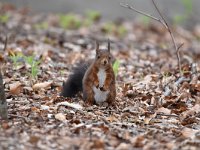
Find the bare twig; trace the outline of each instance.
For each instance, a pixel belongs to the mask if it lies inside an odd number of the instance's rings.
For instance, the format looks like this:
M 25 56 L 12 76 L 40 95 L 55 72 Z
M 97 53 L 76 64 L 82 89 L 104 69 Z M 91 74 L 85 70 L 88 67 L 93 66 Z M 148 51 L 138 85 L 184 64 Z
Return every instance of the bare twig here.
M 7 48 L 7 46 L 8 38 L 6 34 L 5 44 L 4 42 L 4 47 L 3 51 L 5 52 Z
M 155 17 L 152 15 L 145 12 L 139 10 L 128 4 L 122 3 L 120 3 L 121 6 L 127 8 L 136 12 L 143 15 L 148 17 L 161 23 L 168 31 L 171 37 L 172 41 L 173 44 L 175 49 L 177 58 L 177 62 L 179 69 L 180 74 L 182 74 L 181 72 L 181 68 L 180 53 L 180 49 L 183 45 L 183 43 L 179 46 L 177 46 L 174 36 L 171 29 L 168 24 L 161 12 L 158 7 L 154 0 L 152 0 L 152 2 L 155 8 L 159 15 L 162 19 Z
M 1 67 L 0 70 L 0 117 L 3 119 L 7 120 L 8 116 L 7 115 L 7 103 L 5 95 L 4 87 L 3 82 L 3 77 L 1 73 Z
M 180 53 L 180 48 L 185 44 L 183 43 L 181 44 L 180 44 L 176 50 L 176 54 L 178 62 L 178 66 L 180 74 L 182 74 L 181 68 L 181 64 Z
M 152 19 L 160 22 L 164 25 L 164 23 L 161 19 L 157 18 L 152 15 L 139 10 L 128 4 L 122 3 L 120 3 L 121 6 L 127 8 L 136 12 L 143 15 L 148 17 Z
M 174 114 L 169 114 L 157 113 L 157 116 L 161 116 L 174 117 L 179 118 L 179 116 Z

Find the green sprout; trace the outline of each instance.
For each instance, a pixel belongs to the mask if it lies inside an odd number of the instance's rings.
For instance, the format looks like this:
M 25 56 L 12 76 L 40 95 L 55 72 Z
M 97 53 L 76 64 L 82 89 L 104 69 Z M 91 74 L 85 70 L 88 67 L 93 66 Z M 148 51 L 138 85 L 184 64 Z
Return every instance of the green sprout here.
M 65 15 L 64 14 L 60 14 L 60 18 L 59 22 L 61 27 L 67 29 L 76 29 L 80 28 L 81 24 L 81 21 L 80 20 L 77 16 L 73 14 L 69 14 Z
M 141 15 L 139 19 L 141 20 L 141 22 L 146 26 L 144 27 L 148 27 L 150 23 L 151 20 L 152 19 L 146 16 Z
M 9 19 L 9 18 L 8 14 L 3 14 L 1 15 L 0 16 L 0 23 L 7 23 Z
M 47 22 L 40 22 L 42 23 L 38 23 L 33 26 L 37 29 L 48 29 L 48 25 L 49 26 Z
M 193 4 L 192 0 L 181 0 L 181 2 L 184 8 L 185 8 L 185 12 L 181 15 L 175 15 L 173 19 L 175 24 L 179 24 L 183 23 L 189 18 L 192 13 L 193 8 Z
M 101 14 L 97 11 L 93 10 L 88 10 L 86 13 L 87 18 L 91 21 L 97 21 L 101 18 Z
M 107 23 L 103 25 L 102 30 L 106 33 L 111 34 L 115 34 L 120 37 L 124 37 L 126 35 L 127 31 L 127 29 L 122 25 L 117 25 L 111 22 L 107 22 Z
M 11 56 L 9 56 L 13 63 L 15 68 L 17 68 L 18 64 L 19 66 L 21 62 L 20 63 L 20 59 L 24 58 L 23 57 L 23 54 L 21 53 L 11 53 Z
M 32 54 L 32 56 L 24 56 L 24 58 L 25 62 L 31 66 L 31 75 L 33 78 L 37 78 L 36 77 L 39 71 L 39 63 L 42 61 L 38 60 L 35 60 L 35 58 Z
M 89 10 L 87 11 L 86 12 L 86 17 L 83 22 L 83 25 L 87 27 L 92 25 L 92 23 L 94 23 L 96 21 L 100 20 L 101 16 L 101 14 L 97 11 L 93 10 Z
M 113 63 L 113 68 L 115 76 L 117 76 L 120 64 L 119 60 L 115 60 L 114 65 Z
M 118 29 L 117 30 L 120 37 L 124 37 L 126 35 L 127 31 L 127 29 L 122 25 L 118 26 Z

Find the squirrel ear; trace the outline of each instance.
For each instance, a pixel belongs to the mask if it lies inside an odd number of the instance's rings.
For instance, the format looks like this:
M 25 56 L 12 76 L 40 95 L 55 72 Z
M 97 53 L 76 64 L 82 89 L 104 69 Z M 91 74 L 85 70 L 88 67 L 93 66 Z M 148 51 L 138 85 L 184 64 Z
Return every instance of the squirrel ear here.
M 99 43 L 96 39 L 96 51 L 100 50 L 99 49 Z
M 108 37 L 108 52 L 110 52 L 110 41 Z

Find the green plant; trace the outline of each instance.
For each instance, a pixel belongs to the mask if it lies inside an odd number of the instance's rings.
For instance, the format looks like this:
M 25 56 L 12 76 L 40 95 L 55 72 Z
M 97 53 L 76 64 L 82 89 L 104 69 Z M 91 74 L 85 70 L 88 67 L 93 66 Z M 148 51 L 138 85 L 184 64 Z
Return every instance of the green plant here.
M 38 23 L 33 26 L 37 29 L 47 29 L 48 27 L 48 23 L 46 22 L 40 22 L 42 23 Z
M 104 32 L 105 31 L 107 33 L 112 33 L 115 29 L 116 28 L 114 23 L 110 22 L 108 22 L 104 24 L 102 28 Z
M 148 27 L 150 23 L 151 18 L 150 18 L 146 16 L 141 15 L 139 19 L 145 26 L 146 27 Z
M 91 21 L 97 21 L 101 18 L 101 14 L 97 11 L 93 10 L 88 10 L 86 13 L 87 19 L 89 19 Z
M 38 60 L 35 60 L 35 59 L 34 55 L 30 56 L 24 56 L 24 58 L 25 62 L 31 66 L 31 75 L 33 78 L 37 78 L 36 77 L 39 71 L 39 63 L 42 61 Z
M 120 63 L 119 60 L 115 60 L 114 65 L 113 63 L 113 68 L 115 76 L 117 76 L 119 68 Z
M 60 14 L 60 16 L 59 23 L 62 28 L 69 29 L 77 29 L 81 26 L 81 22 L 79 18 L 75 15 L 74 14 L 70 14 L 64 15 L 66 14 Z
M 117 30 L 120 37 L 122 37 L 126 35 L 127 31 L 127 30 L 123 25 L 119 25 L 121 26 L 118 26 Z
M 21 63 L 20 60 L 21 59 L 23 58 L 23 54 L 21 53 L 10 53 L 12 54 L 8 57 L 12 60 L 13 63 L 15 68 L 17 68 L 17 66 Z
M 173 17 L 174 22 L 175 24 L 179 24 L 183 23 L 189 18 L 192 13 L 193 7 L 193 1 L 191 0 L 181 0 L 182 6 L 183 4 L 184 10 L 185 10 L 183 14 L 181 15 L 178 14 Z
M 102 28 L 105 33 L 111 34 L 115 34 L 119 36 L 120 37 L 121 37 L 125 36 L 127 32 L 126 28 L 122 25 L 117 25 L 111 22 L 106 22 L 108 23 L 104 24 Z
M 7 23 L 9 19 L 9 18 L 8 14 L 3 14 L 1 15 L 0 16 L 0 23 Z
M 171 76 L 171 73 L 166 71 L 167 72 L 163 72 L 162 74 L 163 78 L 167 78 Z
M 191 14 L 193 9 L 193 4 L 192 0 L 181 0 L 181 1 L 183 5 L 186 9 L 186 13 L 189 14 Z
M 83 25 L 88 27 L 89 26 L 93 24 L 91 23 L 95 23 L 93 22 L 100 20 L 101 16 L 101 14 L 97 11 L 93 10 L 90 10 L 86 11 L 86 17 L 83 22 Z

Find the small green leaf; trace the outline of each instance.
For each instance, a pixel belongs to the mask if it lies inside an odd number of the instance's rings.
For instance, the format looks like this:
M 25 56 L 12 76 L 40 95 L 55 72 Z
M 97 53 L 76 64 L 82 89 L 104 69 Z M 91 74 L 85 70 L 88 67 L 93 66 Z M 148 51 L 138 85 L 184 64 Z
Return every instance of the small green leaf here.
M 74 14 L 70 14 L 64 15 L 65 14 L 60 14 L 60 21 L 59 22 L 61 27 L 67 29 L 76 29 L 80 28 L 81 24 L 81 22 L 79 18 L 75 15 Z
M 9 19 L 9 16 L 6 14 L 2 14 L 4 15 L 0 15 L 0 22 L 3 23 L 7 23 Z
M 118 32 L 120 37 L 122 37 L 126 35 L 127 31 L 127 29 L 122 25 L 121 24 L 118 28 Z
M 179 24 L 183 23 L 186 19 L 186 16 L 182 15 L 175 15 L 173 19 L 175 24 Z
M 87 18 L 92 21 L 97 21 L 101 18 L 101 14 L 97 11 L 93 10 L 88 10 L 86 13 Z
M 150 23 L 150 19 L 151 21 L 150 17 L 145 16 L 141 15 L 143 16 L 140 16 L 140 19 L 145 26 L 146 27 L 148 27 Z
M 118 71 L 120 63 L 119 60 L 116 60 L 113 65 L 113 68 L 115 76 L 117 76 Z
M 187 14 L 191 14 L 193 9 L 193 4 L 192 0 L 181 0 L 184 7 L 185 7 L 186 11 Z

